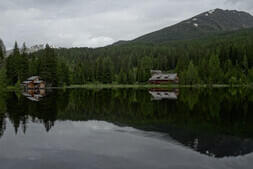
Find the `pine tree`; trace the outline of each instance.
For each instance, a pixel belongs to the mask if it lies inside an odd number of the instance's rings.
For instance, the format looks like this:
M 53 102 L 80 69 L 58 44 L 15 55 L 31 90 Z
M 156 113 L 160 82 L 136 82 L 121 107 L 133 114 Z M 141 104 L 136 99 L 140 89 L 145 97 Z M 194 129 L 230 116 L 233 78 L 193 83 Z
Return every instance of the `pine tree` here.
M 102 65 L 103 71 L 102 71 L 103 73 L 102 82 L 105 83 L 112 83 L 113 77 L 113 65 L 111 59 L 108 57 L 107 57 L 103 59 L 103 67 Z
M 19 79 L 20 81 L 24 81 L 26 78 L 27 80 L 27 78 L 29 74 L 29 64 L 28 57 L 26 51 L 27 53 L 26 49 L 27 50 L 25 43 L 24 42 L 22 50 L 22 54 L 20 55 L 19 56 L 19 64 L 18 62 L 19 66 Z
M 142 58 L 141 61 L 140 76 L 140 82 L 145 82 L 149 80 L 147 79 L 149 79 L 151 75 L 150 76 L 150 71 L 152 68 L 152 59 L 150 57 L 146 56 Z
M 99 57 L 96 61 L 96 79 L 97 81 L 102 82 L 103 80 L 103 61 L 101 57 Z
M 69 74 L 70 74 L 68 66 L 64 63 L 60 63 L 58 66 L 57 70 L 57 74 L 58 86 L 70 85 L 68 84 L 70 84 L 70 80 L 68 79 L 70 79 Z
M 40 64 L 40 59 L 37 58 L 33 56 L 32 55 L 29 61 L 28 70 L 28 76 L 38 75 L 39 74 Z
M 8 72 L 6 72 L 8 80 L 10 85 L 14 85 L 18 82 L 19 78 L 19 73 L 20 67 L 19 62 L 20 64 L 20 54 L 17 42 L 15 42 L 15 44 L 13 52 L 7 59 L 6 64 L 6 71 Z
M 185 75 L 186 84 L 191 84 L 189 85 L 197 84 L 199 81 L 198 71 L 194 65 L 192 61 L 191 60 L 188 66 L 188 69 Z
M 143 67 L 139 67 L 137 71 L 137 81 L 140 82 L 146 82 L 147 81 L 145 73 L 145 69 Z
M 6 82 L 7 78 L 6 76 L 6 72 L 5 68 L 1 67 L 3 68 L 0 68 L 0 91 L 5 88 L 6 88 L 7 84 Z
M 220 66 L 220 61 L 218 56 L 216 55 L 212 55 L 209 60 L 208 66 L 209 76 L 209 83 L 211 84 L 220 83 L 223 79 L 223 74 L 222 70 Z
M 202 83 L 208 83 L 208 72 L 209 74 L 208 69 L 208 58 L 207 60 L 204 56 L 202 59 L 201 57 L 201 60 L 198 66 L 198 68 L 200 79 Z
M 16 56 L 20 55 L 20 52 L 17 41 L 16 41 L 14 46 L 13 55 Z
M 1 45 L 0 46 L 0 65 L 2 65 L 4 58 L 4 52 Z
M 75 66 L 72 74 L 72 83 L 77 84 L 82 84 L 86 83 L 82 81 L 84 80 L 81 79 L 83 79 L 82 72 L 83 74 L 82 69 L 83 71 L 82 65 L 80 62 L 79 64 Z
M 183 70 L 187 70 L 188 67 L 187 66 L 189 65 L 189 61 L 188 57 L 184 56 L 180 56 L 177 62 L 176 71 L 177 72 L 179 73 L 185 71 Z
M 127 79 L 128 84 L 133 84 L 136 80 L 135 74 L 134 70 L 131 70 L 128 72 Z
M 121 70 L 118 77 L 118 83 L 121 84 L 126 84 L 127 82 L 127 77 L 126 73 L 122 70 Z
M 44 54 L 41 58 L 40 56 L 40 70 L 39 72 L 41 77 L 46 81 L 47 85 L 52 86 L 57 86 L 57 75 L 56 77 L 57 71 L 57 59 L 54 53 L 54 50 L 50 48 L 48 44 L 47 44 L 45 49 Z

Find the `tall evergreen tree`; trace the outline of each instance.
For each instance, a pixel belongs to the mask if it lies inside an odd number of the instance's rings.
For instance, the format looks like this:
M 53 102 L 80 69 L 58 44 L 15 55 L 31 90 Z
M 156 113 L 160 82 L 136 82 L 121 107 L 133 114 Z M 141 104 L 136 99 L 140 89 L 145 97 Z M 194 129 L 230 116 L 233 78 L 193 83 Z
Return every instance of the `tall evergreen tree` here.
M 24 81 L 26 78 L 27 80 L 27 78 L 29 74 L 29 66 L 27 53 L 27 49 L 25 43 L 24 43 L 22 48 L 22 52 L 19 56 L 18 63 L 19 61 L 18 65 L 19 63 L 19 71 L 18 69 L 19 73 L 18 73 L 19 75 L 19 79 L 20 81 Z
M 212 55 L 209 60 L 208 66 L 209 76 L 209 83 L 211 84 L 220 83 L 223 79 L 223 72 L 220 66 L 220 61 L 218 55 Z
M 197 84 L 199 81 L 199 77 L 197 68 L 195 67 L 192 61 L 191 60 L 188 66 L 188 68 L 185 74 L 185 80 L 186 84 L 191 84 L 189 85 Z
M 102 82 L 105 83 L 112 83 L 113 77 L 113 65 L 111 59 L 108 57 L 107 57 L 103 59 L 103 78 Z
M 1 45 L 0 46 L 0 66 L 3 62 L 4 58 L 4 52 Z
M 101 57 L 99 57 L 96 61 L 96 79 L 97 81 L 102 82 L 103 80 L 103 61 Z
M 6 72 L 6 71 L 4 67 L 1 67 L 0 70 L 0 91 L 1 93 L 2 89 L 6 88 L 7 84 L 6 79 L 7 81 Z
M 126 84 L 127 82 L 127 77 L 126 73 L 122 70 L 121 70 L 118 77 L 118 83 L 121 84 Z
M 150 71 L 152 68 L 152 59 L 150 57 L 146 56 L 141 59 L 141 60 L 139 72 L 138 75 L 139 73 L 139 81 L 142 82 L 147 82 L 150 77 Z
M 14 85 L 18 82 L 19 78 L 19 72 L 20 68 L 19 64 L 20 58 L 20 54 L 17 42 L 15 42 L 13 53 L 7 58 L 6 65 L 6 71 L 8 72 L 6 72 L 8 80 L 10 85 Z
M 58 66 L 57 70 L 57 74 L 58 86 L 60 86 L 69 85 L 70 83 L 70 74 L 68 66 L 64 63 L 60 63 Z
M 45 49 L 44 54 L 41 58 L 40 56 L 40 72 L 39 70 L 40 75 L 46 82 L 49 86 L 57 86 L 57 75 L 56 77 L 57 71 L 57 59 L 54 53 L 54 49 L 50 48 L 51 47 L 47 44 Z

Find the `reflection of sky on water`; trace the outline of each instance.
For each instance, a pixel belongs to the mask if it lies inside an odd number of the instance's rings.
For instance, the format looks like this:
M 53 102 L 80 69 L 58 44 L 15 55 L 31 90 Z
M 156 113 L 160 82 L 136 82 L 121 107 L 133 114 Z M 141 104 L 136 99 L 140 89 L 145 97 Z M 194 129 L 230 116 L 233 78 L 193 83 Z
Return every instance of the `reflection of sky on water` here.
M 140 168 L 151 169 L 158 168 L 165 169 L 170 168 L 177 169 L 181 168 L 186 169 L 190 168 L 195 169 L 199 168 L 229 169 L 246 169 L 253 165 L 253 153 L 244 156 L 232 157 L 227 157 L 220 159 L 215 158 L 201 154 L 176 142 L 167 135 L 160 133 L 142 131 L 129 127 L 120 127 L 107 122 L 99 121 L 76 122 L 68 121 L 57 121 L 48 134 L 42 124 L 33 123 L 29 122 L 25 134 L 20 130 L 16 136 L 15 131 L 9 121 L 7 121 L 6 131 L 4 136 L 0 140 L 0 147 L 1 151 L 0 156 L 1 169 L 14 168 L 24 169 L 45 168 L 61 168 L 65 169 L 86 168 L 90 168 L 94 169 L 101 168 L 105 169 L 118 168 L 124 168 L 128 169 L 135 168 Z

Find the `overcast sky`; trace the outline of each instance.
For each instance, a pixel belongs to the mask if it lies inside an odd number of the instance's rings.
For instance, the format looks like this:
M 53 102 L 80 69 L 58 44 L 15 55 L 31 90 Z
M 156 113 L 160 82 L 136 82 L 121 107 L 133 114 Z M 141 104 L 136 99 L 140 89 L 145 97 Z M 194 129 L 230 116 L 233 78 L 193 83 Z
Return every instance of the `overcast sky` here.
M 8 49 L 13 47 L 15 40 L 20 44 L 24 42 L 29 46 L 48 43 L 60 47 L 98 47 L 107 45 L 119 40 L 128 40 L 133 39 L 139 36 L 165 27 L 171 25 L 205 11 L 217 8 L 242 10 L 253 14 L 253 0 L 4 0 L 0 0 L 0 37 L 4 42 Z

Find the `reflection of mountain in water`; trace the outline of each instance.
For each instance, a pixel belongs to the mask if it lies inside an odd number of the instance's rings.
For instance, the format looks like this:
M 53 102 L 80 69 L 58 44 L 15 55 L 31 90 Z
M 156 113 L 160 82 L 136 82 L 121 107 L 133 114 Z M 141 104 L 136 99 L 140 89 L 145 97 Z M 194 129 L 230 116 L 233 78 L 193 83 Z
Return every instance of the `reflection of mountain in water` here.
M 208 133 L 207 133 L 192 131 L 188 129 L 182 129 L 173 127 L 165 126 L 159 126 L 161 127 L 156 127 L 157 131 L 170 134 L 169 135 L 169 136 L 179 143 L 194 150 L 206 155 L 218 158 L 233 156 L 238 156 L 248 154 L 252 152 L 253 152 L 253 140 L 251 139 L 225 135 L 219 135 Z
M 253 137 L 253 113 L 252 115 L 253 106 L 252 91 L 245 89 L 241 90 L 221 89 L 208 89 L 203 90 L 193 89 L 180 89 L 180 93 L 177 100 L 164 99 L 161 101 L 154 101 L 150 100 L 150 93 L 146 90 L 127 89 L 113 90 L 109 89 L 99 90 L 76 89 L 56 90 L 49 95 L 38 102 L 31 102 L 28 98 L 27 92 L 23 98 L 14 93 L 10 93 L 0 96 L 0 135 L 4 135 L 6 124 L 6 116 L 17 132 L 21 131 L 26 132 L 28 120 L 30 120 L 34 123 L 43 123 L 47 132 L 51 130 L 57 120 L 64 121 L 66 120 L 77 121 L 98 120 L 111 122 L 115 124 L 130 126 L 143 130 L 166 133 L 178 142 L 201 153 L 217 157 L 234 156 L 247 154 L 253 151 L 252 145 Z M 37 94 L 32 93 L 28 93 L 30 97 Z

